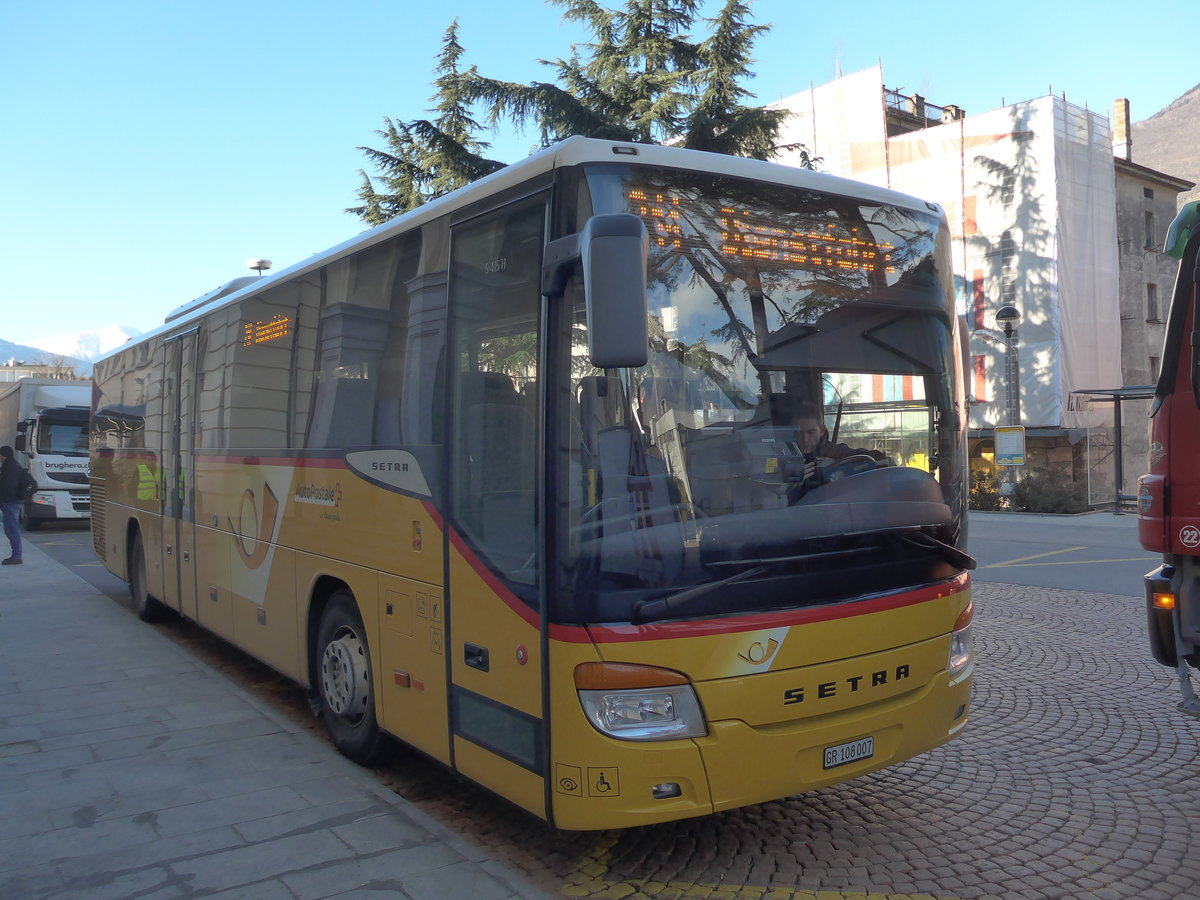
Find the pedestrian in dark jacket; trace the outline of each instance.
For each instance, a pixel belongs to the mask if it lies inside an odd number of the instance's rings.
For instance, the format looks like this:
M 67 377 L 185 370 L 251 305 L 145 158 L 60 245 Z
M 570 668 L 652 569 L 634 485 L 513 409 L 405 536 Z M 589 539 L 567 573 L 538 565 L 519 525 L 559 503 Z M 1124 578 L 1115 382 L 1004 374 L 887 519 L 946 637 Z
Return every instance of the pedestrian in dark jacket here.
M 0 563 L 4 565 L 22 564 L 22 543 L 20 527 L 20 512 L 23 502 L 20 491 L 23 469 L 14 459 L 12 446 L 0 446 L 0 510 L 3 514 L 4 532 L 10 543 L 11 555 Z

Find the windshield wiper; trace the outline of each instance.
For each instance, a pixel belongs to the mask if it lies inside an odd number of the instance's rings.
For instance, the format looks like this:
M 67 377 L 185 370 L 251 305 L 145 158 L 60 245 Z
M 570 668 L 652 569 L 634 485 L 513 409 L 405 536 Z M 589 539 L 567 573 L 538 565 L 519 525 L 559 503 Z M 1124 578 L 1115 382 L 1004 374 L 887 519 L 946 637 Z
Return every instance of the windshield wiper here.
M 874 548 L 865 547 L 853 549 L 800 554 L 761 560 L 758 564 L 721 579 L 658 597 L 641 601 L 635 606 L 632 621 L 637 625 L 648 621 L 702 612 L 702 609 L 688 609 L 697 605 L 697 600 L 721 588 L 744 581 L 753 579 L 772 571 L 787 567 L 797 562 L 859 555 L 872 552 Z M 714 566 L 746 565 L 750 560 L 723 560 L 710 564 Z
M 977 565 L 977 561 L 967 553 L 941 541 L 922 531 L 913 531 L 897 534 L 896 537 L 908 544 L 932 552 L 937 555 L 944 561 L 957 568 L 968 570 L 974 570 Z
M 698 601 L 724 587 L 750 580 L 797 563 L 876 554 L 879 546 L 863 546 L 854 548 L 791 555 L 760 560 L 757 564 L 721 579 L 641 601 L 635 605 L 632 617 L 633 624 L 641 624 L 651 621 L 715 611 L 706 609 Z M 917 529 L 891 532 L 888 536 L 921 550 L 932 553 L 945 562 L 957 568 L 971 570 L 976 568 L 976 560 L 968 554 Z M 752 560 L 724 560 L 709 564 L 715 566 L 747 565 Z
M 791 562 L 782 560 L 747 569 L 717 581 L 707 583 L 660 597 L 641 601 L 636 604 L 632 618 L 634 625 L 653 620 L 681 614 L 684 608 L 697 599 L 718 589 L 760 575 Z

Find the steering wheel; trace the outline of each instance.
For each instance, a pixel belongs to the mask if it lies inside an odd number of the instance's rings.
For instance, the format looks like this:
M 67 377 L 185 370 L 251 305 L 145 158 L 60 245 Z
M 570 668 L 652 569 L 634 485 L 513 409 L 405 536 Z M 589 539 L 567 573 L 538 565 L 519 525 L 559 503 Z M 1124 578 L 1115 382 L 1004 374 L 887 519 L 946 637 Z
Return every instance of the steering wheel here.
M 867 454 L 853 454 L 835 462 L 826 467 L 824 471 L 824 477 L 827 482 L 831 482 L 872 470 L 877 467 L 879 461 Z

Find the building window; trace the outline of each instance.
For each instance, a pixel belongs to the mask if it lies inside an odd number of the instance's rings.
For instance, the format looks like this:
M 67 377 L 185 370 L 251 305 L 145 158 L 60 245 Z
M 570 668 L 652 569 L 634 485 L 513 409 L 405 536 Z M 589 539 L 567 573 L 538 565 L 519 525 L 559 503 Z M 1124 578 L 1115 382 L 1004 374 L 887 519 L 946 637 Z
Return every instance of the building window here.
M 988 393 L 987 376 L 986 356 L 982 355 L 976 355 L 973 360 L 974 403 L 984 403 L 990 400 Z
M 1157 285 L 1153 283 L 1147 283 L 1146 288 L 1146 321 L 1152 323 L 1157 323 L 1161 322 L 1158 306 Z
M 1000 301 L 1004 304 L 1011 304 L 1015 302 L 1016 294 L 1017 266 L 1016 267 L 1017 256 L 1016 245 L 1011 230 L 1006 230 L 1001 234 L 1000 247 L 1001 252 L 1000 269 Z
M 1015 195 L 1015 189 L 1016 175 L 1013 169 L 1005 166 L 1002 171 L 1002 177 L 1000 189 L 1000 195 L 1001 203 L 1007 207 L 1013 203 Z
M 986 327 L 986 306 L 984 288 L 984 275 L 982 270 L 974 270 L 970 284 L 972 310 L 974 329 L 982 329 Z
M 978 233 L 978 220 L 977 197 L 974 195 L 964 197 L 963 226 L 963 231 L 965 235 L 972 235 Z
M 1144 213 L 1145 235 L 1145 249 L 1152 249 L 1157 247 L 1155 232 L 1155 225 L 1154 214 L 1151 210 Z
M 1152 200 L 1154 199 L 1154 193 L 1153 189 L 1147 187 L 1143 189 L 1144 198 Z
M 1150 383 L 1156 383 L 1159 377 L 1160 369 L 1160 358 L 1156 356 L 1150 356 L 1148 361 L 1149 363 Z

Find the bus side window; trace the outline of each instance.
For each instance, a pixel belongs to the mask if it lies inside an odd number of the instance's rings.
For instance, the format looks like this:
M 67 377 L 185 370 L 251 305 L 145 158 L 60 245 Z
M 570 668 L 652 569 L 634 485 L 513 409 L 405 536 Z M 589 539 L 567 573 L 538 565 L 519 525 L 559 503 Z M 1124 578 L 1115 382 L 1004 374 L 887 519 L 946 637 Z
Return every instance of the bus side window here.
M 459 509 L 478 541 L 493 559 L 506 567 L 517 568 L 527 561 L 533 550 L 535 501 L 534 474 L 535 427 L 533 419 L 523 406 L 509 376 L 498 372 L 476 372 L 463 374 L 463 465 Z
M 308 442 L 309 447 L 361 447 L 371 445 L 380 362 L 385 344 L 381 336 L 387 333 L 387 313 L 346 303 L 326 305 L 321 314 L 321 334 L 319 346 L 319 365 Z
M 528 410 L 539 403 L 538 340 L 539 292 L 546 198 L 542 195 L 517 202 L 452 227 L 447 356 L 451 502 L 451 514 L 487 562 L 515 585 L 531 586 L 536 582 L 536 551 L 539 439 L 537 422 Z M 523 599 L 534 599 L 532 590 Z

